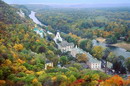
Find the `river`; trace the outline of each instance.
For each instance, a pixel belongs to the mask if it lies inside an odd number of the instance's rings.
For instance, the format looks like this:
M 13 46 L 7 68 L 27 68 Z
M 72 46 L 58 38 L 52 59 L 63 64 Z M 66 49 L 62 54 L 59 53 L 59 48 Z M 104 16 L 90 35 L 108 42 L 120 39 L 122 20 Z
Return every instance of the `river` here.
M 31 10 L 31 14 L 29 16 L 33 21 L 34 22 L 37 24 L 41 25 L 42 26 L 47 26 L 43 24 L 35 17 L 36 12 L 32 11 Z
M 122 56 L 126 58 L 130 57 L 130 52 L 127 52 L 127 50 L 123 48 L 112 46 L 108 46 L 107 44 L 96 41 L 98 40 L 93 40 L 94 47 L 95 46 L 101 46 L 106 48 L 106 47 L 110 49 L 110 51 L 115 53 L 117 57 L 118 56 Z
M 98 42 L 97 40 L 93 40 L 93 42 L 94 46 L 98 46 L 107 47 L 111 50 L 110 51 L 115 53 L 117 55 L 115 56 L 120 56 L 121 55 L 125 57 L 126 58 L 130 57 L 130 52 L 126 52 L 128 51 L 124 49 L 119 47 L 109 46 L 108 46 L 104 43 Z M 43 26 L 47 26 L 43 24 L 35 17 L 36 12 L 32 11 L 31 10 L 31 14 L 29 16 L 35 23 Z

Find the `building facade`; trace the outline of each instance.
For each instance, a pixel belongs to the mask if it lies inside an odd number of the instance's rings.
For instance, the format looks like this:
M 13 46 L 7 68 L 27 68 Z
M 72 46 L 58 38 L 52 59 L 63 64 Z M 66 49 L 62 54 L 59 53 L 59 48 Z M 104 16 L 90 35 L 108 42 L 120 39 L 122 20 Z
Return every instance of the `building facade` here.
M 61 41 L 61 43 L 58 43 L 58 49 L 62 50 L 60 51 L 62 52 L 66 52 L 70 51 L 74 48 L 74 44 L 73 43 L 69 43 L 66 41 Z
M 79 48 L 75 47 L 76 48 L 73 48 L 71 52 L 70 52 L 72 56 L 76 58 L 76 55 L 79 54 L 86 54 L 86 56 L 87 56 L 89 60 L 87 61 L 87 65 L 88 65 L 90 69 L 95 70 L 100 70 L 101 68 L 101 61 L 100 61 L 95 58 L 90 54 L 87 52 L 86 52 Z
M 49 67 L 52 68 L 53 66 L 53 62 L 47 61 L 46 60 L 45 69 L 46 71 Z
M 101 61 L 98 60 L 91 55 L 92 54 L 86 53 L 89 59 L 88 63 L 87 61 L 87 65 L 88 65 L 90 69 L 95 70 L 101 70 Z
M 61 52 L 66 52 L 70 51 L 74 48 L 74 44 L 73 43 L 69 43 L 61 38 L 60 33 L 58 31 L 57 33 L 53 40 L 54 40 L 58 47 L 59 50 L 60 48 Z
M 57 33 L 53 40 L 57 43 L 59 40 L 60 42 L 64 40 L 62 39 L 59 32 L 57 32 Z

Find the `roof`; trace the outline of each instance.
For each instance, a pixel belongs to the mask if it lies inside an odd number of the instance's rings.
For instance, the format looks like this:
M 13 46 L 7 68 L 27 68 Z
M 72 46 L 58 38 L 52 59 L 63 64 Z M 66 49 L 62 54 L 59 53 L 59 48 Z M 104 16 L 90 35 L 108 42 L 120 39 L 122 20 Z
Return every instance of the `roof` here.
M 88 52 L 86 52 L 79 48 L 74 48 L 72 51 L 74 50 L 79 53 L 83 53 L 86 54 L 89 59 L 89 62 L 94 63 L 100 63 L 100 61 L 95 58 Z
M 71 50 L 77 53 L 77 54 L 80 53 L 84 53 L 84 51 L 82 49 L 78 48 L 74 48 Z
M 46 63 L 53 63 L 51 61 L 47 60 L 46 59 Z
M 60 41 L 62 42 L 58 44 L 63 47 L 70 46 L 74 46 L 74 44 L 73 43 L 69 43 L 66 41 Z
M 89 62 L 94 63 L 100 63 L 100 61 L 93 57 L 90 53 L 86 53 L 89 59 Z
M 33 30 L 35 31 L 39 29 L 35 27 Z
M 39 29 L 35 27 L 34 30 L 35 31 L 39 31 L 41 33 L 45 32 L 41 29 Z

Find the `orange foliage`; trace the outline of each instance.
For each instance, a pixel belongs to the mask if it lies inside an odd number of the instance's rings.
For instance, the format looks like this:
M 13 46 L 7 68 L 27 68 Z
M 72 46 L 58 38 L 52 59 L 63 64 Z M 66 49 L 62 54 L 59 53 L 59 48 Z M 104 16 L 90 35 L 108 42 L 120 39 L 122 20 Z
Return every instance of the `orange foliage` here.
M 37 83 L 38 81 L 36 78 L 32 80 L 32 83 Z
M 126 80 L 123 80 L 120 76 L 116 75 L 114 75 L 114 76 L 110 78 L 104 82 L 104 86 L 128 86 L 129 82 L 130 84 L 130 79 Z
M 81 38 L 76 35 L 75 35 L 71 33 L 68 34 L 72 37 L 72 38 L 80 40 Z
M 5 80 L 0 80 L 0 86 L 2 86 L 7 82 Z
M 24 48 L 22 44 L 16 44 L 14 45 L 14 49 L 15 49 L 19 51 L 23 50 L 23 48 Z
M 41 42 L 38 40 L 36 40 L 36 42 Z
M 34 71 L 30 71 L 28 70 L 24 73 L 29 74 L 34 74 Z
M 26 62 L 20 59 L 17 60 L 17 61 L 22 64 Z

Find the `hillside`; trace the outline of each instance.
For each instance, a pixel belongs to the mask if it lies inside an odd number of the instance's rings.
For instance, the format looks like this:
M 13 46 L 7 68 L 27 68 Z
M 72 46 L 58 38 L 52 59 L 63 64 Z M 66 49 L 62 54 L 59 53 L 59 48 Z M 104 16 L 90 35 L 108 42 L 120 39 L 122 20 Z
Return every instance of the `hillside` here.
M 18 15 L 17 16 L 17 12 L 18 10 L 10 6 L 4 2 L 0 0 L 0 21 L 1 21 L 7 24 L 18 24 L 22 23 L 23 19 Z
M 23 13 L 24 13 L 27 18 L 30 18 L 28 17 L 31 12 L 26 6 L 22 5 L 12 4 L 14 5 L 10 5 L 17 9 L 21 9 Z

